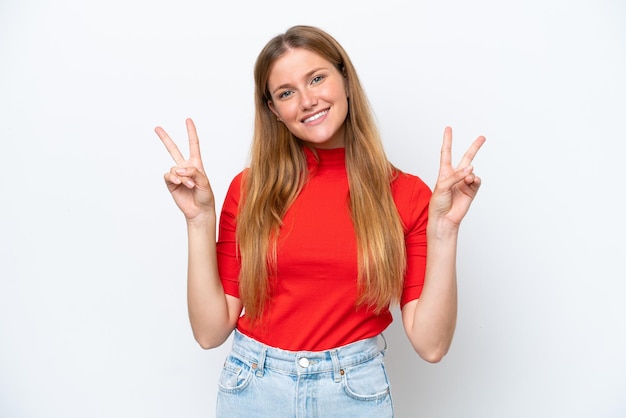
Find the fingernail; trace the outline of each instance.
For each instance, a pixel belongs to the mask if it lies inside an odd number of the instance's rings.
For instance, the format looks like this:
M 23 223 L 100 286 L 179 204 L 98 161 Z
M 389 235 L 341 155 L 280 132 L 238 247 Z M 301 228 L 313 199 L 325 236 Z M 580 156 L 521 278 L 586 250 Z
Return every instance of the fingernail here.
M 186 173 L 186 169 L 184 168 L 177 168 L 176 171 L 177 174 L 181 175 L 185 175 Z

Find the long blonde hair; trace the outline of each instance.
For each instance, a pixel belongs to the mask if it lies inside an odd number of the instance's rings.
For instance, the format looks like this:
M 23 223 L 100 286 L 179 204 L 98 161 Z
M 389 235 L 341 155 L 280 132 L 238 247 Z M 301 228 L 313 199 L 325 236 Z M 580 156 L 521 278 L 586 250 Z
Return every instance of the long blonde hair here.
M 348 55 L 334 38 L 318 28 L 307 26 L 295 26 L 268 42 L 257 58 L 254 71 L 255 85 L 255 118 L 250 165 L 243 180 L 241 205 L 237 220 L 237 238 L 241 257 L 240 296 L 248 318 L 254 322 L 263 314 L 270 292 L 270 277 L 275 273 L 277 236 L 285 213 L 304 185 L 307 177 L 307 165 L 301 143 L 272 113 L 268 104 L 272 97 L 268 89 L 268 80 L 272 64 L 289 49 L 302 47 L 327 59 L 345 76 L 349 103 L 348 115 L 345 122 L 345 141 L 346 167 L 350 191 L 350 208 L 358 245 L 358 280 L 359 296 L 357 306 L 365 305 L 379 312 L 400 298 L 406 265 L 406 253 L 402 223 L 391 194 L 391 182 L 398 173 L 386 157 L 369 103 Z

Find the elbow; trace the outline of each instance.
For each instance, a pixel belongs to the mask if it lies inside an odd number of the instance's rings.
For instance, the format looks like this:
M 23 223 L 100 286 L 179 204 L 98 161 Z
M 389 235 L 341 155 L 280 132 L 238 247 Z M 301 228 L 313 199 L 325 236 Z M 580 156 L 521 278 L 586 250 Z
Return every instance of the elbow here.
M 446 355 L 447 351 L 441 350 L 431 350 L 433 351 L 423 352 L 418 352 L 418 354 L 421 358 L 429 363 L 435 364 L 440 362 L 443 358 Z
M 202 349 L 207 350 L 219 347 L 228 339 L 235 327 L 236 322 L 221 324 L 215 324 L 195 323 L 192 321 L 191 325 L 193 336 Z
M 429 363 L 439 363 L 445 356 L 448 352 L 449 344 L 443 344 L 441 345 L 436 345 L 428 347 L 423 346 L 413 345 L 414 349 L 419 356 L 421 358 Z
M 452 343 L 453 332 L 438 336 L 432 335 L 435 333 L 426 333 L 412 334 L 407 332 L 409 339 L 414 350 L 419 356 L 422 359 L 429 363 L 439 363 L 447 355 Z
M 202 349 L 207 350 L 219 347 L 225 342 L 229 334 L 223 336 L 215 336 L 205 335 L 201 336 L 199 335 L 194 335 L 196 341 Z
M 221 345 L 221 343 L 217 343 L 213 341 L 202 339 L 196 339 L 196 340 L 202 349 L 207 350 L 215 348 Z

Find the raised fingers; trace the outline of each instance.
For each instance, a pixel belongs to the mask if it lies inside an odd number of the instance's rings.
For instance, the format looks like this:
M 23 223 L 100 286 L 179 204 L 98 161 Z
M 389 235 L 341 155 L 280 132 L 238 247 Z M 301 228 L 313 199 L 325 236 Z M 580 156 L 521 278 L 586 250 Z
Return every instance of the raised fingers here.
M 451 154 L 452 134 L 452 130 L 449 126 L 445 128 L 444 133 L 443 140 L 440 157 L 440 166 L 442 169 L 446 167 L 451 167 Z
M 166 148 L 168 152 L 173 158 L 177 165 L 182 165 L 185 161 L 185 159 L 180 151 L 174 142 L 165 131 L 162 127 L 156 127 L 155 131 Z
M 444 131 L 444 136 L 441 151 L 440 166 L 443 169 L 447 168 L 452 169 L 452 158 L 451 154 L 452 142 L 452 131 L 451 127 L 446 127 Z M 484 136 L 479 136 L 472 144 L 464 154 L 461 160 L 457 166 L 457 169 L 462 169 L 471 165 L 474 158 L 484 143 L 486 139 Z
M 460 168 L 465 167 L 470 165 L 479 150 L 484 143 L 486 139 L 484 136 L 479 136 L 472 144 L 464 154 L 458 166 Z
M 186 125 L 188 134 L 189 144 L 190 158 L 194 159 L 201 160 L 199 141 L 195 125 L 189 117 L 186 121 Z

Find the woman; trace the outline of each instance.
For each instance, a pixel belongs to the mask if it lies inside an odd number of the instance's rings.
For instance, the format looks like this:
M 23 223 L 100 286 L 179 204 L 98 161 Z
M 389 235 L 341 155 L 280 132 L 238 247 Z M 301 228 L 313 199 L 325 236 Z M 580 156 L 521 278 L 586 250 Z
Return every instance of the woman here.
M 314 27 L 296 26 L 268 41 L 255 63 L 255 123 L 250 166 L 233 179 L 222 208 L 217 244 L 214 196 L 202 165 L 198 140 L 193 121 L 186 120 L 191 154 L 187 160 L 160 126 L 155 130 L 177 164 L 165 176 L 167 187 L 186 218 L 188 233 L 188 308 L 194 336 L 203 348 L 219 347 L 234 330 L 233 347 L 220 376 L 217 417 L 269 416 L 393 417 L 393 407 L 383 360 L 382 333 L 392 321 L 389 306 L 399 302 L 405 331 L 416 352 L 428 362 L 438 362 L 449 350 L 456 324 L 457 300 L 455 260 L 459 226 L 479 188 L 481 180 L 473 174 L 472 160 L 484 142 L 484 136 L 475 140 L 456 168 L 451 165 L 451 129 L 445 128 L 439 176 L 432 192 L 418 177 L 401 172 L 387 160 L 368 102 L 349 57 L 333 37 Z

